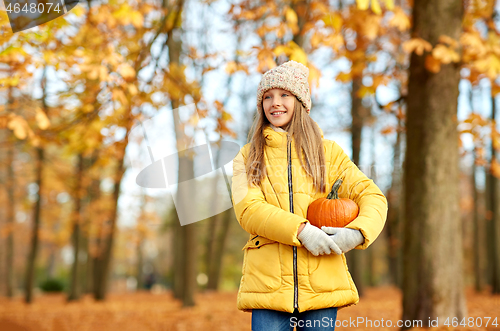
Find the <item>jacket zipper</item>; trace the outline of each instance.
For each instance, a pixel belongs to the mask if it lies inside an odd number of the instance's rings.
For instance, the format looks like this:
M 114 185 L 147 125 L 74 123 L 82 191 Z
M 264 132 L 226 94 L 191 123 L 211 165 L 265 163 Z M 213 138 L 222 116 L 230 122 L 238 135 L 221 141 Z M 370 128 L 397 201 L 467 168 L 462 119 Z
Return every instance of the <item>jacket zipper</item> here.
M 294 214 L 293 201 L 293 190 L 292 183 L 291 160 L 291 137 L 287 147 L 288 169 L 288 180 L 289 196 L 290 212 Z M 294 308 L 298 308 L 298 286 L 297 263 L 297 247 L 293 245 L 293 264 L 294 286 Z

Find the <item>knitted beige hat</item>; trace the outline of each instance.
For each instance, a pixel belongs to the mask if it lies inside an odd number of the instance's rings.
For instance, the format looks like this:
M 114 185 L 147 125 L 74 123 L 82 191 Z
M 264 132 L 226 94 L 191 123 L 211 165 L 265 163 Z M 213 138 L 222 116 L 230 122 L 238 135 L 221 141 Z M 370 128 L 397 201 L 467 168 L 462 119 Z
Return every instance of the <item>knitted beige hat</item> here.
M 262 99 L 265 92 L 273 88 L 280 88 L 288 91 L 292 93 L 302 102 L 308 113 L 310 112 L 311 104 L 310 92 L 308 83 L 309 69 L 301 63 L 291 60 L 267 71 L 263 76 L 259 84 L 257 91 L 257 107 L 260 113 L 262 110 Z

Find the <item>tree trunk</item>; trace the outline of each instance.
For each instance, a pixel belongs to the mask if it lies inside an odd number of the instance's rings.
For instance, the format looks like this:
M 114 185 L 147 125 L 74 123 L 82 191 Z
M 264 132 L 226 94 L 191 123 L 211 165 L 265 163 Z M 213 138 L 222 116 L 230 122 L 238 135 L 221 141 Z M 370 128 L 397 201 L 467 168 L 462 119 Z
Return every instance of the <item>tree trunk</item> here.
M 378 250 L 378 245 L 380 242 L 377 243 L 367 249 L 366 255 L 367 265 L 367 286 L 376 286 L 377 279 L 376 270 L 376 261 L 379 255 Z M 377 182 L 376 163 L 376 127 L 374 122 L 371 128 L 371 155 L 370 178 L 375 182 Z
M 186 278 L 185 270 L 186 271 L 185 265 L 187 257 L 186 258 L 187 253 L 184 249 L 185 245 L 185 234 L 186 236 L 185 228 L 180 225 L 180 220 L 175 210 L 176 215 L 173 227 L 174 235 L 172 245 L 173 245 L 174 259 L 173 281 L 174 297 L 180 300 L 183 300 Z M 180 48 L 180 45 L 175 45 L 172 40 L 172 35 L 171 33 L 168 40 L 169 44 L 169 55 L 170 61 L 177 59 L 178 62 L 180 56 L 175 48 L 176 47 Z M 178 113 L 179 102 L 176 100 L 171 100 L 172 110 L 173 108 L 174 123 L 177 140 L 179 135 L 177 128 L 179 122 Z M 181 165 L 181 159 L 179 156 L 179 174 L 182 168 Z M 174 209 L 176 208 L 174 204 Z
M 211 217 L 210 217 L 208 225 L 206 243 L 206 252 L 205 261 L 208 279 L 207 288 L 209 290 L 216 290 L 217 288 L 218 281 L 215 277 L 215 270 L 218 266 L 215 266 L 215 247 L 217 238 L 216 234 L 220 224 L 221 220 L 222 213 L 218 213 Z M 214 176 L 212 183 L 212 197 L 217 197 L 217 189 L 219 177 L 218 172 Z M 216 203 L 219 201 L 216 198 L 211 206 L 213 210 L 216 210 Z M 214 211 L 211 213 L 213 214 L 216 212 Z
M 472 183 L 473 195 L 473 211 L 474 233 L 474 264 L 475 286 L 475 290 L 480 293 L 484 288 L 484 276 L 486 272 L 484 266 L 484 257 L 486 253 L 483 248 L 483 243 L 485 242 L 484 225 L 484 220 L 480 217 L 479 212 L 479 204 L 478 191 L 476 181 L 476 148 L 474 148 L 473 153 L 473 161 L 471 179 Z
M 182 278 L 182 285 L 179 292 L 180 297 L 183 303 L 183 307 L 195 306 L 194 295 L 197 285 L 196 281 L 197 263 L 197 246 L 196 223 L 192 223 L 181 226 L 178 230 L 180 242 L 176 244 L 182 249 L 175 251 L 175 255 L 182 251 L 182 258 L 179 262 L 180 266 L 180 270 L 174 270 L 174 272 L 178 272 L 182 275 L 177 275 L 177 279 Z M 179 169 L 178 178 L 194 178 L 194 160 L 187 155 L 179 152 Z M 176 205 L 176 208 L 182 208 L 187 211 L 191 207 L 187 205 L 188 201 L 196 201 L 193 190 L 185 185 L 179 185 L 177 191 L 177 203 L 182 205 Z M 179 129 L 180 120 L 178 107 L 173 107 L 180 104 L 172 100 L 173 113 L 176 136 L 178 142 L 182 141 L 184 137 L 184 132 Z M 178 143 L 178 150 L 182 150 L 187 146 L 182 146 Z M 183 183 L 190 183 L 187 181 Z
M 485 281 L 485 273 L 486 275 L 485 260 L 486 253 L 484 243 L 486 242 L 485 231 L 485 226 L 486 224 L 484 218 L 480 216 L 479 206 L 480 202 L 477 186 L 476 179 L 477 165 L 476 167 L 477 154 L 477 150 L 475 146 L 472 152 L 473 160 L 471 177 L 473 193 L 473 221 L 474 237 L 473 241 L 474 245 L 474 250 L 473 254 L 474 258 L 474 269 L 475 291 L 480 292 L 484 289 Z M 471 85 L 469 96 L 470 106 L 473 114 L 474 113 L 473 96 L 473 88 Z
M 137 256 L 136 275 L 136 281 L 137 285 L 136 287 L 136 291 L 142 290 L 144 286 L 143 278 L 143 268 L 144 264 L 143 259 L 143 244 L 144 240 L 142 236 L 140 234 L 140 238 L 137 244 L 136 251 Z
M 29 257 L 27 263 L 27 267 L 25 285 L 25 303 L 31 303 L 33 299 L 33 289 L 35 278 L 35 274 L 36 258 L 38 250 L 40 221 L 41 207 L 41 195 L 43 186 L 42 185 L 42 174 L 44 158 L 44 149 L 38 147 L 35 149 L 36 153 L 36 166 L 35 170 L 36 182 L 38 189 L 36 201 L 33 212 L 33 226 L 31 236 L 31 240 Z
M 175 255 L 183 254 L 175 260 L 176 268 L 174 271 L 174 288 L 176 288 L 175 295 L 183 301 L 183 307 L 195 306 L 194 295 L 196 288 L 197 256 L 197 247 L 196 224 L 192 223 L 177 228 L 176 231 L 179 235 L 174 241 L 174 248 L 181 248 L 174 251 Z M 169 31 L 167 38 L 167 43 L 170 63 L 179 64 L 182 48 L 181 29 L 175 28 Z M 189 146 L 182 146 L 181 141 L 185 140 L 185 133 L 179 127 L 180 120 L 178 107 L 182 105 L 182 100 L 172 99 L 171 100 L 177 145 L 177 150 L 181 151 Z M 179 153 L 179 163 L 178 178 L 194 179 L 194 160 L 187 155 Z M 183 185 L 179 185 L 177 191 L 177 201 L 184 205 L 176 206 L 177 209 L 182 208 L 189 211 L 190 206 L 187 206 L 187 201 L 193 201 L 194 195 L 194 191 Z M 175 19 L 176 23 L 181 19 L 180 14 L 184 5 L 184 0 L 179 0 L 175 9 L 176 15 Z
M 459 321 L 467 315 L 463 287 L 463 268 L 462 241 L 459 202 L 459 166 L 457 122 L 457 110 L 458 86 L 460 79 L 460 66 L 456 64 L 442 65 L 439 73 L 430 73 L 425 67 L 425 57 L 412 53 L 410 61 L 410 71 L 408 91 L 407 132 L 405 160 L 405 218 L 403 288 L 403 320 L 422 320 L 424 327 L 429 325 L 429 321 L 438 317 L 440 326 L 448 318 L 456 317 Z M 462 1 L 454 0 L 445 0 L 439 1 L 424 0 L 415 2 L 413 13 L 413 37 L 419 37 L 435 45 L 442 34 L 458 40 L 460 36 L 463 13 Z
M 7 220 L 6 225 L 8 230 L 8 234 L 6 242 L 6 293 L 7 297 L 12 298 L 14 297 L 14 290 L 15 286 L 14 281 L 14 242 L 15 208 L 15 197 L 14 193 L 15 187 L 15 177 L 13 165 L 15 146 L 13 142 L 7 147 L 7 158 L 6 162 L 7 166 L 7 191 L 6 220 Z
M 491 219 L 488 223 L 488 232 L 489 236 L 488 241 L 489 242 L 490 268 L 491 290 L 492 294 L 496 294 L 500 293 L 500 214 L 499 201 L 500 203 L 499 181 L 497 177 L 495 177 L 490 169 L 488 175 L 488 179 L 490 183 L 490 193 L 489 197 L 490 201 L 489 205 L 491 212 Z M 492 104 L 492 108 L 491 119 L 493 124 L 492 131 L 496 131 L 496 106 L 495 97 L 491 96 Z M 493 142 L 491 145 L 491 161 L 497 161 L 497 154 Z M 493 138 L 493 132 L 492 134 L 492 140 Z
M 100 200 L 100 178 L 92 178 L 90 181 L 90 185 L 88 191 L 88 200 L 87 205 L 86 220 L 85 220 L 88 231 L 84 233 L 87 235 L 84 241 L 87 254 L 86 266 L 85 270 L 86 276 L 85 289 L 85 293 L 94 293 L 94 284 L 96 280 L 95 264 L 96 260 L 92 246 L 93 238 L 90 237 L 90 230 L 92 226 L 93 220 L 97 213 L 95 209 L 90 207 Z M 89 174 L 90 176 L 90 170 L 99 157 L 99 150 L 94 150 L 92 156 L 90 157 Z M 100 239 L 96 238 L 94 240 L 97 241 Z
M 122 141 L 116 142 L 118 151 L 117 168 L 114 176 L 113 207 L 110 219 L 107 225 L 107 235 L 101 244 L 100 251 L 97 257 L 94 261 L 94 268 L 97 280 L 94 284 L 94 298 L 99 301 L 104 300 L 108 289 L 108 283 L 110 275 L 114 237 L 116 233 L 116 225 L 118 213 L 118 201 L 120 194 L 121 184 L 123 176 L 126 170 L 124 164 L 125 151 L 128 144 L 130 130 L 133 123 L 133 116 L 131 112 L 131 105 L 123 116 L 124 116 L 125 136 Z
M 305 24 L 309 19 L 308 13 L 310 6 L 306 1 L 291 1 L 291 8 L 296 12 L 297 16 L 297 21 L 298 31 L 294 34 L 293 39 L 294 42 L 301 47 L 304 48 L 304 40 L 305 36 L 302 32 Z
M 215 290 L 217 290 L 220 282 L 222 264 L 224 253 L 224 249 L 229 228 L 233 220 L 232 215 L 234 215 L 234 211 L 232 209 L 228 209 L 222 213 L 222 217 L 223 217 L 221 226 L 219 230 L 215 245 L 214 257 L 212 272 L 209 276 L 209 284 L 208 288 Z
M 214 225 L 210 224 L 213 228 L 209 228 L 211 235 L 210 239 L 212 242 L 210 246 L 208 246 L 211 250 L 210 255 L 207 257 L 208 261 L 208 280 L 207 289 L 212 290 L 218 290 L 219 283 L 225 244 L 228 231 L 230 224 L 230 215 L 227 215 L 228 212 L 235 213 L 230 209 L 214 216 Z M 217 188 L 220 177 L 218 173 L 214 176 L 213 189 L 213 197 L 218 197 L 214 201 L 214 207 L 217 201 L 219 196 Z M 217 154 L 217 159 L 216 164 L 221 164 L 220 156 L 221 156 L 220 150 Z
M 172 248 L 172 252 L 174 253 L 173 264 L 173 294 L 175 299 L 182 300 L 183 295 L 184 281 L 184 270 L 185 252 L 183 251 L 184 243 L 184 237 L 183 230 L 176 212 L 175 207 L 172 207 L 172 211 L 174 222 L 172 228 L 173 233 Z
M 125 154 L 125 150 L 128 144 L 128 137 L 132 123 L 131 114 L 131 110 L 130 108 L 125 116 L 127 121 L 126 126 L 125 136 L 122 141 L 118 142 L 119 157 L 117 161 L 118 163 L 115 175 L 115 180 L 113 192 L 113 208 L 108 225 L 109 230 L 104 240 L 102 249 L 96 259 L 93 267 L 97 274 L 98 279 L 96 284 L 94 284 L 94 296 L 96 300 L 105 300 L 108 287 L 108 281 L 109 281 L 113 249 L 114 238 L 116 233 L 116 222 L 118 215 L 118 199 L 120 196 L 120 191 L 123 175 L 125 172 L 124 160 Z
M 389 206 L 386 231 L 388 250 L 389 272 L 393 284 L 400 288 L 401 288 L 401 265 L 402 231 L 401 227 L 402 223 L 401 214 L 402 189 L 401 180 L 401 168 L 400 163 L 401 153 L 402 127 L 400 118 L 398 116 L 398 124 L 396 140 L 394 147 L 394 151 L 392 177 L 392 184 L 388 191 L 387 196 Z
M 144 237 L 142 232 L 138 232 L 138 236 L 139 236 L 136 249 L 137 258 L 136 273 L 136 284 L 137 282 L 136 290 L 138 291 L 142 289 L 144 285 L 143 268 L 144 264 L 143 259 L 143 249 Z M 141 213 L 143 214 L 145 213 L 146 201 L 146 194 L 142 188 L 142 198 Z
M 362 105 L 361 100 L 357 95 L 357 93 L 362 86 L 361 77 L 355 76 L 352 81 L 351 98 L 351 108 L 352 122 L 351 129 L 352 151 L 352 160 L 359 168 L 361 145 L 361 136 L 364 123 L 365 111 Z M 363 263 L 364 257 L 364 252 L 357 250 L 351 250 L 346 254 L 346 258 L 350 272 L 359 294 L 359 296 L 363 296 L 365 284 L 363 277 L 364 271 Z
M 71 274 L 71 283 L 67 299 L 67 301 L 71 301 L 78 300 L 80 296 L 79 272 L 80 258 L 79 260 L 80 250 L 80 241 L 81 233 L 80 235 L 81 203 L 81 191 L 83 171 L 83 157 L 82 153 L 79 153 L 77 167 L 75 177 L 74 190 L 73 195 L 74 199 L 73 222 L 73 234 L 72 234 L 74 253 L 74 259 Z

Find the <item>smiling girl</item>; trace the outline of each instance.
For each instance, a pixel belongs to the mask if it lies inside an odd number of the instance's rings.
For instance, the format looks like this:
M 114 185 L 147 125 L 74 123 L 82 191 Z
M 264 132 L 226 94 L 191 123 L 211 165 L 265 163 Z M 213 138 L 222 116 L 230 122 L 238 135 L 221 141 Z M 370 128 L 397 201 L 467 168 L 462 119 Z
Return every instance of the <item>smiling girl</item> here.
M 237 306 L 240 310 L 252 312 L 252 330 L 303 330 L 334 330 L 338 309 L 355 304 L 359 301 L 358 291 L 348 271 L 344 253 L 352 249 L 366 249 L 378 237 L 385 223 L 387 214 L 387 200 L 375 183 L 365 176 L 334 141 L 324 139 L 322 130 L 309 115 L 311 104 L 308 80 L 309 69 L 296 61 L 289 61 L 265 73 L 258 87 L 257 96 L 258 115 L 254 123 L 251 142 L 245 145 L 233 161 L 232 191 L 236 218 L 243 229 L 249 233 L 249 239 L 243 248 L 244 254 L 241 283 L 238 291 Z M 320 229 L 310 224 L 306 217 L 308 207 L 315 199 L 326 197 L 336 179 L 344 179 L 339 191 L 339 198 L 349 198 L 359 205 L 359 216 L 344 228 L 324 227 Z

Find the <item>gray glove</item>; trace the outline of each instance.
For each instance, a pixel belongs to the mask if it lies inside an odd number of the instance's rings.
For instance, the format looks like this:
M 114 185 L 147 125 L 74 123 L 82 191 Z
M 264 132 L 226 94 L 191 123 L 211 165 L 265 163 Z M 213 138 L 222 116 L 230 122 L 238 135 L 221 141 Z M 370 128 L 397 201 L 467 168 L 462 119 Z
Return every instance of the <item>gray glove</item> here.
M 339 255 L 342 254 L 341 250 L 333 240 L 324 232 L 318 228 L 314 226 L 307 222 L 305 226 L 302 230 L 297 237 L 302 243 L 312 254 L 316 256 L 321 255 L 329 255 L 332 251 Z
M 330 236 L 339 248 L 345 253 L 351 250 L 360 244 L 364 243 L 364 238 L 361 232 L 358 230 L 348 228 L 332 227 L 328 227 L 322 226 L 321 230 L 330 235 Z

